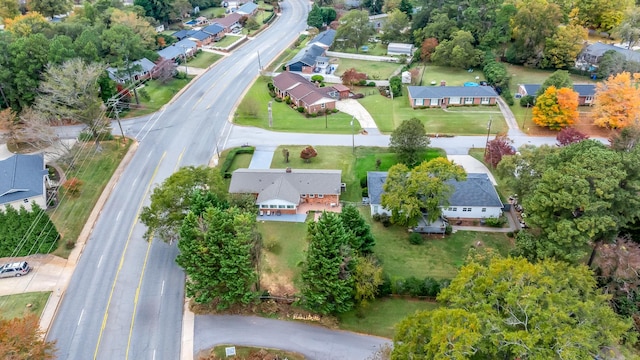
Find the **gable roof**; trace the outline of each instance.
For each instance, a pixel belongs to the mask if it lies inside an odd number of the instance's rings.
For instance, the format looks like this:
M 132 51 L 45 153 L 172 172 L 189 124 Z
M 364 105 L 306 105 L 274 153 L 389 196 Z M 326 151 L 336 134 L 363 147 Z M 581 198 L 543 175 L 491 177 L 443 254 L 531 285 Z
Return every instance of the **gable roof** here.
M 498 97 L 497 93 L 491 86 L 408 86 L 408 90 L 411 98 L 415 99 L 420 98 L 427 99 L 436 98 L 459 97 Z
M 317 44 L 322 45 L 326 48 L 328 48 L 332 45 L 335 38 L 336 32 L 336 30 L 330 29 L 328 29 L 318 34 L 315 38 L 310 41 L 311 44 Z
M 389 43 L 387 47 L 388 52 L 389 51 L 396 51 L 411 52 L 413 49 L 413 44 L 405 43 Z
M 187 36 L 196 31 L 189 29 L 183 29 L 173 33 L 172 36 L 178 39 L 178 40 L 182 40 L 184 38 L 189 37 Z
M 453 185 L 454 189 L 453 193 L 449 199 L 449 206 L 465 206 L 488 207 L 504 207 L 499 196 L 488 175 L 484 173 L 469 173 L 466 180 L 462 181 L 451 180 L 447 181 L 448 184 Z
M 238 23 L 242 16 L 243 15 L 241 15 L 237 13 L 233 13 L 221 18 L 217 18 L 213 20 L 213 24 L 218 24 L 225 28 L 233 25 L 237 23 Z
M 196 43 L 188 39 L 183 39 L 157 52 L 160 57 L 167 59 L 174 59 L 179 56 L 183 55 L 187 48 L 192 50 L 197 47 Z
M 260 203 L 271 200 L 283 200 L 295 204 L 299 204 L 301 194 L 321 194 L 326 195 L 333 194 L 338 195 L 341 191 L 341 170 L 325 170 L 291 169 L 289 173 L 286 169 L 238 169 L 232 173 L 231 182 L 229 188 L 229 193 L 247 193 L 258 194 L 257 203 Z
M 155 68 L 156 64 L 146 58 L 142 58 L 142 59 L 132 62 L 130 66 L 140 66 L 140 69 L 133 68 L 131 74 L 133 76 L 143 74 L 146 72 L 151 72 Z M 129 73 L 124 69 L 120 69 L 112 67 L 108 67 L 107 70 L 109 77 L 114 80 L 122 79 L 123 80 L 129 79 Z
M 326 49 L 320 46 L 312 44 L 305 47 L 298 52 L 290 61 L 285 64 L 288 66 L 300 62 L 308 66 L 314 66 L 318 57 L 323 55 L 325 53 Z
M 487 174 L 481 173 L 468 173 L 466 181 L 460 181 L 450 180 L 446 182 L 453 186 L 454 190 L 449 199 L 449 206 L 473 206 L 496 207 L 503 207 L 502 203 L 492 183 Z M 381 204 L 381 196 L 383 193 L 383 186 L 389 173 L 385 172 L 370 172 L 367 173 L 367 186 L 370 200 L 370 204 Z
M 0 161 L 0 204 L 7 203 L 22 199 L 43 195 L 44 188 L 43 179 L 49 173 L 45 169 L 43 154 L 27 155 L 16 154 L 4 160 Z
M 252 2 L 248 2 L 244 4 L 237 9 L 236 12 L 240 14 L 251 14 L 257 10 L 258 6 L 258 5 Z
M 578 93 L 580 97 L 595 96 L 596 88 L 595 84 L 573 84 L 573 90 Z M 522 87 L 524 87 L 526 94 L 529 95 L 535 96 L 538 90 L 542 86 L 539 84 L 523 84 Z
M 328 97 L 328 93 L 334 91 L 332 87 L 319 88 L 312 84 L 304 77 L 299 74 L 286 71 L 279 74 L 273 78 L 273 83 L 275 87 L 281 91 L 285 91 L 293 98 L 303 102 L 308 105 L 331 102 L 336 101 Z
M 211 34 L 207 32 L 203 31 L 197 31 L 187 37 L 190 39 L 195 39 L 199 41 L 202 41 L 211 37 Z
M 599 42 L 591 44 L 584 49 L 584 53 L 593 56 L 598 57 L 602 56 L 605 52 L 610 51 L 615 51 L 624 55 L 627 60 L 636 62 L 640 62 L 640 53 L 627 49 L 608 44 L 606 44 Z
M 215 35 L 219 33 L 224 31 L 224 27 L 218 24 L 212 24 L 208 26 L 201 30 L 212 35 Z

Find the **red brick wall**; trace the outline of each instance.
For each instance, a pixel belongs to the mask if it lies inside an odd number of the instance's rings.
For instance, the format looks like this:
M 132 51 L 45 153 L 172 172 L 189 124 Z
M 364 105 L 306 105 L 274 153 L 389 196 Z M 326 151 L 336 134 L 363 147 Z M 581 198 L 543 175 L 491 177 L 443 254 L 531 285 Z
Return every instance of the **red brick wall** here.
M 301 198 L 302 202 L 312 204 L 325 204 L 327 205 L 333 203 L 337 204 L 339 201 L 339 196 L 337 195 L 324 195 L 324 197 L 322 198 L 316 198 L 318 197 L 311 198 L 307 197 L 305 198 Z

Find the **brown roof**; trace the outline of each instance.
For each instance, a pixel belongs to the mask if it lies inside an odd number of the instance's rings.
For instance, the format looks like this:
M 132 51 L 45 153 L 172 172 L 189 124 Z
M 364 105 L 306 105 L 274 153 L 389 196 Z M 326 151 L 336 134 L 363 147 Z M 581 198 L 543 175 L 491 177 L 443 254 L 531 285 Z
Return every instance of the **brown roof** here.
M 333 84 L 332 87 L 336 90 L 340 92 L 344 91 L 348 91 L 350 90 L 349 87 L 346 86 L 342 84 Z
M 319 88 L 311 83 L 302 76 L 298 74 L 286 71 L 279 74 L 273 78 L 273 83 L 276 88 L 282 91 L 286 91 L 293 99 L 299 100 L 309 105 L 310 105 L 320 102 L 330 102 L 335 100 L 328 98 L 327 94 L 331 88 Z
M 214 19 L 213 23 L 216 23 L 226 28 L 236 23 L 241 19 L 242 15 L 241 15 L 237 13 L 233 13 L 226 16 L 223 18 L 218 18 Z

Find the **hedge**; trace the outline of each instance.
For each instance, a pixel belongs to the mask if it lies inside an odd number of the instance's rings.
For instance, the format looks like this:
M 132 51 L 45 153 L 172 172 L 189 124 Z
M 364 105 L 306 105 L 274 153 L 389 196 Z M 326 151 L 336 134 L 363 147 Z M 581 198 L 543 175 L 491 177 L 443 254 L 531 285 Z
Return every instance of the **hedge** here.
M 242 147 L 238 148 L 235 148 L 230 151 L 222 165 L 220 170 L 224 177 L 225 178 L 230 178 L 232 174 L 228 171 L 233 163 L 234 159 L 237 154 L 253 154 L 256 148 L 253 147 Z

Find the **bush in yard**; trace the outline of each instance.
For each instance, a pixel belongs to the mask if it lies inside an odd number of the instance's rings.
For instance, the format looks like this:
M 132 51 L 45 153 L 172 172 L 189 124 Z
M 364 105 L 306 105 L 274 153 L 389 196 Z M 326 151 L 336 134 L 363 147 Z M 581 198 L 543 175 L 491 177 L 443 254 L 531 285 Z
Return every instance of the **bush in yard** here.
M 368 82 L 366 86 L 371 87 L 375 87 L 376 85 L 376 83 L 372 81 Z
M 453 229 L 451 225 L 447 224 L 445 228 L 445 233 L 446 235 L 450 235 L 452 233 Z
M 383 279 L 382 283 L 378 286 L 377 295 L 379 297 L 384 297 L 388 296 L 392 294 L 392 281 L 390 277 L 387 273 L 383 273 Z
M 422 296 L 423 292 L 423 281 L 413 276 L 408 278 L 407 278 L 404 283 L 404 288 L 405 294 L 407 294 L 415 297 Z
M 414 245 L 419 245 L 423 244 L 424 240 L 421 234 L 416 232 L 412 232 L 409 236 L 409 242 Z
M 368 195 L 368 189 L 369 188 L 365 187 L 363 188 L 362 189 L 362 197 L 367 197 Z
M 515 102 L 513 96 L 511 92 L 508 88 L 505 88 L 502 92 L 502 94 L 501 94 L 505 101 L 509 106 L 512 106 Z
M 362 188 L 367 187 L 367 178 L 368 177 L 364 176 L 360 178 L 360 185 Z
M 83 183 L 80 179 L 74 177 L 65 181 L 62 186 L 65 190 L 68 193 L 74 196 L 78 195 L 81 191 L 81 190 Z
M 423 283 L 423 287 L 424 289 L 422 295 L 422 296 L 426 296 L 435 297 L 439 294 L 440 290 L 440 282 L 433 278 L 428 276 L 424 279 Z
M 389 227 L 391 224 L 391 219 L 389 215 L 385 213 L 381 214 L 380 215 L 380 221 L 383 225 L 385 227 Z
M 297 110 L 299 113 L 303 113 L 305 112 L 305 108 L 303 106 L 299 106 L 298 108 L 297 106 Z
M 361 79 L 358 83 L 359 86 L 365 86 L 367 83 L 366 79 Z
M 506 220 L 505 218 L 501 216 L 502 217 L 490 217 L 485 219 L 485 224 L 490 227 L 495 227 L 499 228 L 503 226 L 506 222 Z
M 381 215 L 379 213 L 375 213 L 372 217 L 374 221 L 379 222 L 381 219 Z
M 308 146 L 302 150 L 299 157 L 303 159 L 305 163 L 309 163 L 311 159 L 317 156 L 318 155 L 316 150 L 311 146 Z

